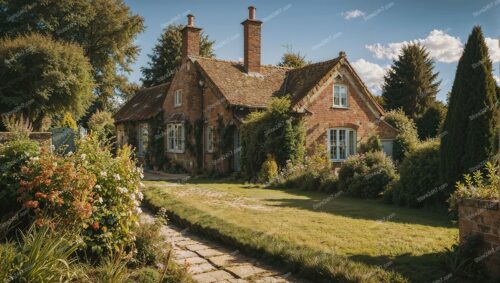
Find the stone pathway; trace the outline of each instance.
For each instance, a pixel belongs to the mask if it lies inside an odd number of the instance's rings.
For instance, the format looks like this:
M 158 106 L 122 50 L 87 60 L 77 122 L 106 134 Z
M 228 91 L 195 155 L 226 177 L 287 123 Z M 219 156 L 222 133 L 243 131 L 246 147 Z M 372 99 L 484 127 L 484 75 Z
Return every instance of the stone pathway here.
M 170 224 L 162 227 L 162 232 L 173 247 L 175 261 L 180 265 L 186 265 L 194 280 L 200 283 L 243 283 L 247 282 L 264 283 L 279 283 L 284 282 L 305 283 L 305 281 L 295 279 L 289 274 L 285 274 L 265 265 L 260 264 L 254 259 L 244 256 L 237 251 L 228 249 L 218 244 L 208 241 L 190 233 L 186 230 L 182 230 Z M 141 221 L 148 222 L 154 221 L 154 217 L 147 211 L 143 212 Z

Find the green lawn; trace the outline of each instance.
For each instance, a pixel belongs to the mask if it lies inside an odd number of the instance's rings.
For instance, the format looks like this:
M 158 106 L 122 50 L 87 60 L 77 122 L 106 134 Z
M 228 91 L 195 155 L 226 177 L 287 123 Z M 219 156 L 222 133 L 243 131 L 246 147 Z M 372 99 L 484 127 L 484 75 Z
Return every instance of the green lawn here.
M 322 278 L 330 278 L 342 281 L 369 281 L 373 277 L 373 283 L 379 280 L 390 281 L 431 282 L 447 274 L 441 268 L 439 256 L 457 242 L 458 230 L 446 216 L 435 213 L 398 207 L 384 204 L 379 201 L 355 199 L 327 194 L 294 190 L 281 190 L 267 189 L 253 185 L 198 181 L 194 183 L 178 186 L 164 182 L 149 182 L 145 194 L 147 199 L 156 206 L 163 206 L 182 218 L 201 227 L 201 230 L 217 230 L 220 238 L 226 237 L 237 244 L 282 259 L 290 259 L 291 266 L 305 273 L 312 272 Z M 315 265 L 324 265 L 317 269 Z

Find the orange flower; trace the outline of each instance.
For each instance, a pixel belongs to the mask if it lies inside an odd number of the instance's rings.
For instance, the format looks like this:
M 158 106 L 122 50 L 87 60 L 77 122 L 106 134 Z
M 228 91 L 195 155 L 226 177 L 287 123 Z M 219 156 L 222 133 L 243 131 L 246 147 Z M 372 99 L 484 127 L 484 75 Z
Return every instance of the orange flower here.
M 39 204 L 38 201 L 34 201 L 30 200 L 24 203 L 24 205 L 25 207 L 30 208 L 37 208 Z
M 35 197 L 40 199 L 44 199 L 47 198 L 47 195 L 41 192 L 37 192 L 36 194 L 35 192 Z
M 99 223 L 97 222 L 95 222 L 91 225 L 93 230 L 95 231 L 99 229 Z
M 101 228 L 103 232 L 106 232 L 107 231 L 107 227 L 105 226 L 104 226 Z
M 40 218 L 35 221 L 37 222 L 35 222 L 38 227 L 40 227 L 44 225 L 45 223 L 44 219 Z

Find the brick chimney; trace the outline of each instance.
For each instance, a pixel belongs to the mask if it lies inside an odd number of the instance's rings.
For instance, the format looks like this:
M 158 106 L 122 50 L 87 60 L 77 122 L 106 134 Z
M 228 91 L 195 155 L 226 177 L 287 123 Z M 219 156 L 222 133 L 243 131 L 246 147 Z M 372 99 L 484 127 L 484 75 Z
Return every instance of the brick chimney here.
M 248 19 L 242 22 L 244 29 L 244 66 L 247 73 L 260 73 L 261 49 L 261 29 L 262 21 L 256 20 L 256 8 L 252 6 L 248 7 L 249 13 Z
M 190 56 L 199 56 L 200 52 L 200 33 L 202 29 L 194 26 L 194 16 L 190 14 L 187 15 L 188 23 L 182 30 L 182 57 L 183 61 L 187 59 L 189 55 Z

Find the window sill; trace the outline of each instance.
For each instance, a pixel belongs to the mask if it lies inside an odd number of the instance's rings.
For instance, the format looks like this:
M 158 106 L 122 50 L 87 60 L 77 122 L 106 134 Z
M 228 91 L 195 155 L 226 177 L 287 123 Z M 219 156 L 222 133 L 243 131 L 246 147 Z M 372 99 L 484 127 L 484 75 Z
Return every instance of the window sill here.
M 335 109 L 347 109 L 345 110 L 350 109 L 347 105 L 346 107 L 342 106 L 333 106 L 330 108 Z
M 180 105 L 174 105 L 174 108 L 178 108 L 182 106 L 182 104 Z
M 167 153 L 183 153 L 186 151 L 182 150 L 167 150 Z

